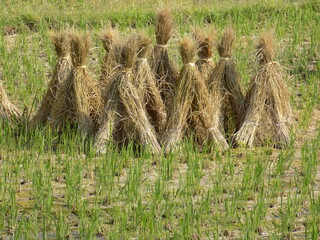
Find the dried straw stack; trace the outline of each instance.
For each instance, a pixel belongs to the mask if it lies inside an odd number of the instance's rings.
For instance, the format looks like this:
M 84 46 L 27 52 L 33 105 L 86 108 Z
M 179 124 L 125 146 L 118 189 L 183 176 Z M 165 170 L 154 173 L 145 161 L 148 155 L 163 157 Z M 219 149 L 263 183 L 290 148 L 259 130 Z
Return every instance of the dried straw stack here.
M 77 34 L 70 34 L 71 42 L 72 72 L 66 80 L 57 91 L 57 97 L 52 107 L 50 123 L 54 128 L 58 128 L 62 126 L 66 123 L 76 124 L 82 136 L 94 133 L 98 125 L 98 121 L 101 110 L 101 94 L 97 83 L 90 77 L 86 64 L 90 46 L 90 39 L 88 33 L 81 36 Z
M 0 85 L 0 120 L 3 121 L 7 121 L 11 122 L 16 119 L 18 119 L 21 117 L 21 113 L 19 109 L 10 101 L 6 92 L 1 83 Z
M 104 95 L 108 90 L 111 85 L 111 81 L 113 77 L 113 76 L 117 71 L 117 67 L 120 65 L 115 61 L 113 53 L 114 53 L 114 48 L 116 48 L 119 42 L 119 34 L 118 30 L 110 27 L 111 28 L 106 29 L 104 33 L 102 34 L 101 39 L 102 43 L 105 50 L 105 54 L 102 65 L 100 81 L 100 85 L 102 89 L 102 94 Z
M 57 62 L 55 66 L 51 80 L 49 83 L 47 91 L 42 100 L 39 108 L 37 112 L 31 121 L 32 125 L 40 124 L 44 125 L 46 124 L 51 112 L 52 106 L 56 98 L 57 91 L 63 82 L 65 82 L 71 73 L 72 65 L 71 56 L 70 37 L 67 32 L 60 32 L 58 33 L 52 33 L 50 36 L 56 51 L 57 57 Z
M 106 153 L 106 144 L 112 141 L 114 137 L 114 133 L 121 124 L 122 119 L 121 112 L 121 108 L 119 100 L 118 82 L 113 81 L 111 85 L 107 94 L 102 97 L 105 99 L 105 104 L 104 108 L 102 112 L 100 123 L 101 123 L 98 131 L 95 137 L 95 141 L 94 146 L 98 153 Z M 123 136 L 120 136 L 120 140 L 119 139 L 120 134 L 118 130 L 118 141 L 123 141 Z
M 242 111 L 242 107 L 244 99 L 241 89 L 239 76 L 236 70 L 235 63 L 232 58 L 232 54 L 231 52 L 233 43 L 235 39 L 235 35 L 233 30 L 231 28 L 227 28 L 224 32 L 221 42 L 218 46 L 218 50 L 220 57 L 220 59 L 209 78 L 209 88 L 217 91 L 216 87 L 220 88 L 221 96 L 223 100 L 222 105 L 222 114 L 220 117 L 220 127 L 224 126 L 225 132 L 233 134 L 239 127 Z M 220 84 L 220 86 L 216 86 L 216 84 Z
M 175 149 L 176 145 L 181 141 L 187 121 L 187 117 L 190 112 L 193 119 L 193 121 L 198 128 L 195 128 L 196 133 L 199 138 L 204 140 L 207 139 L 214 142 L 222 151 L 228 148 L 226 141 L 218 128 L 218 121 L 214 121 L 212 111 L 213 108 L 210 102 L 210 96 L 204 79 L 200 75 L 195 65 L 194 60 L 196 53 L 196 44 L 190 39 L 186 38 L 180 41 L 180 51 L 183 63 L 184 64 L 182 68 L 178 79 L 173 106 L 170 117 L 167 124 L 166 131 L 163 135 L 162 140 L 165 152 L 169 152 Z
M 251 82 L 246 98 L 245 104 L 246 112 L 240 129 L 236 134 L 236 141 L 241 144 L 246 144 L 251 146 L 254 142 L 258 126 L 263 122 L 267 122 L 261 116 L 267 116 L 271 117 L 272 126 L 275 130 L 276 140 L 276 145 L 280 147 L 286 145 L 290 139 L 291 110 L 290 101 L 290 96 L 283 69 L 279 63 L 274 61 L 275 53 L 273 46 L 273 37 L 271 33 L 265 33 L 259 40 L 257 47 L 257 52 L 256 57 L 260 65 L 258 72 Z
M 120 99 L 118 90 L 119 80 L 118 75 L 125 70 L 122 64 L 121 54 L 124 44 L 118 37 L 118 33 L 111 29 L 108 29 L 102 38 L 102 41 L 106 50 L 106 54 L 104 60 L 102 68 L 102 74 L 100 83 L 102 84 L 102 97 L 104 106 L 101 114 L 99 128 L 95 138 L 94 147 L 98 153 L 105 153 L 107 143 L 114 140 L 118 143 L 121 143 L 125 141 L 125 132 L 127 121 L 122 117 L 124 109 L 119 100 Z M 113 40 L 117 39 L 116 42 Z
M 199 58 L 196 62 L 196 65 L 203 78 L 207 81 L 209 76 L 213 70 L 215 66 L 215 65 L 212 58 L 213 54 L 213 48 L 215 47 L 216 41 L 216 34 L 215 30 L 211 30 L 208 34 L 204 33 L 201 29 L 197 28 L 194 32 L 193 35 L 198 45 L 198 54 Z
M 155 75 L 149 65 L 148 60 L 150 56 L 151 52 L 151 40 L 143 34 L 139 34 L 137 37 L 138 45 L 138 54 L 136 70 L 135 77 L 135 84 L 137 84 L 138 91 L 141 92 L 140 96 L 142 96 L 142 101 L 146 109 L 151 122 L 155 129 L 157 133 L 163 132 L 167 118 L 167 115 L 164 103 L 163 103 L 159 89 L 157 88 Z
M 102 153 L 105 152 L 105 145 L 112 137 L 118 139 L 132 137 L 140 144 L 148 146 L 153 153 L 159 153 L 161 148 L 157 140 L 156 133 L 154 128 L 149 121 L 148 116 L 143 103 L 144 98 L 143 93 L 137 86 L 135 75 L 135 66 L 137 59 L 137 40 L 136 35 L 128 39 L 126 43 L 122 45 L 119 52 L 115 52 L 115 58 L 118 63 L 122 65 L 121 70 L 116 73 L 112 81 L 112 85 L 108 93 L 109 99 L 105 107 L 104 115 L 102 123 L 96 137 L 95 145 L 98 152 Z
M 171 15 L 171 11 L 167 9 L 162 9 L 164 10 L 159 11 L 156 18 L 156 26 L 155 30 L 156 40 L 156 44 L 153 50 L 151 62 L 151 67 L 156 75 L 158 88 L 160 89 L 161 94 L 162 98 L 167 110 L 167 114 L 172 104 L 173 100 L 173 96 L 174 90 L 178 76 L 178 72 L 173 62 L 170 60 L 168 52 L 168 43 L 171 38 L 173 34 L 173 20 Z
M 218 107 L 220 94 L 215 94 L 215 96 L 210 95 L 208 87 L 208 78 L 214 68 L 214 64 L 212 61 L 212 56 L 213 54 L 212 49 L 214 46 L 216 38 L 216 32 L 213 30 L 207 35 L 198 29 L 194 33 L 194 37 L 197 42 L 199 59 L 196 61 L 196 65 L 200 73 L 201 77 L 194 81 L 195 91 L 195 97 L 192 104 L 191 127 L 195 131 L 198 143 L 203 145 L 206 140 L 215 144 L 220 150 L 224 151 L 228 149 L 228 145 L 224 137 L 219 128 L 219 116 L 220 110 Z M 216 108 L 215 103 L 218 103 Z

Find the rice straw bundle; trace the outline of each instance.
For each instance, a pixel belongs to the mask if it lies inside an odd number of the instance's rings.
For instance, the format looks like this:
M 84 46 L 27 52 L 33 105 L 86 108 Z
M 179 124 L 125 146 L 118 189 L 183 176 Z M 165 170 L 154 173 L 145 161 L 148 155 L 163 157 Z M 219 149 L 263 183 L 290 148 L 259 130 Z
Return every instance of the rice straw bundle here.
M 196 54 L 196 47 L 194 43 L 189 39 L 183 39 L 180 43 L 180 53 L 182 58 L 183 66 L 178 77 L 173 101 L 173 105 L 169 117 L 167 124 L 166 129 L 162 137 L 162 142 L 164 146 L 164 151 L 167 153 L 175 149 L 177 144 L 181 141 L 185 128 L 187 121 L 187 117 L 191 109 L 191 105 L 194 98 L 194 94 L 193 81 L 198 73 L 195 67 L 194 58 Z
M 100 119 L 101 124 L 97 133 L 95 137 L 95 141 L 94 146 L 99 153 L 105 153 L 106 149 L 106 144 L 111 141 L 112 141 L 113 137 L 113 134 L 121 119 L 120 111 L 119 94 L 117 85 L 118 83 L 114 81 L 110 87 L 105 102 L 105 106 L 102 112 L 101 121 Z
M 220 130 L 219 125 L 219 118 L 217 113 L 219 113 L 219 109 L 212 107 L 216 103 L 213 102 L 208 90 L 205 79 L 199 76 L 198 78 L 194 79 L 194 83 L 195 95 L 192 105 L 192 121 L 197 138 L 198 142 L 202 145 L 207 139 L 209 143 L 214 143 L 219 150 L 224 151 L 228 150 L 228 145 L 226 140 Z
M 216 42 L 216 32 L 213 30 L 210 31 L 209 34 L 206 34 L 198 28 L 199 29 L 196 29 L 193 35 L 198 45 L 198 54 L 199 58 L 196 62 L 196 65 L 203 78 L 207 81 L 209 76 L 213 69 L 214 69 L 215 65 L 212 58 L 213 54 L 212 50 L 215 46 Z
M 162 150 L 157 140 L 156 133 L 154 128 L 149 121 L 146 110 L 145 109 L 142 100 L 143 97 L 139 95 L 139 92 L 134 81 L 135 81 L 134 74 L 133 72 L 137 57 L 137 42 L 129 38 L 127 44 L 123 47 L 122 54 L 122 59 L 125 70 L 118 75 L 119 83 L 118 88 L 120 100 L 124 107 L 129 120 L 133 127 L 138 139 L 137 140 L 139 143 L 150 147 L 153 153 L 158 153 Z
M 170 117 L 167 124 L 166 131 L 162 138 L 165 152 L 171 152 L 181 140 L 184 132 L 187 121 L 187 116 L 191 113 L 192 120 L 194 124 L 197 137 L 204 141 L 207 139 L 211 142 L 214 142 L 220 150 L 225 150 L 229 147 L 218 127 L 218 121 L 214 121 L 212 112 L 213 108 L 210 102 L 210 96 L 204 79 L 200 75 L 195 65 L 194 60 L 196 53 L 196 44 L 191 40 L 187 38 L 180 41 L 180 51 L 183 63 L 184 64 L 182 68 L 178 79 L 173 106 Z
M 224 126 L 224 130 L 228 133 L 232 133 L 239 128 L 242 110 L 243 101 L 243 95 L 241 89 L 239 76 L 236 70 L 234 60 L 230 57 L 232 57 L 231 49 L 232 51 L 232 45 L 235 39 L 235 35 L 233 30 L 231 28 L 227 28 L 224 32 L 221 42 L 218 47 L 218 51 L 220 56 L 220 59 L 209 78 L 209 86 L 214 85 L 209 88 L 217 90 L 216 87 L 220 88 L 221 96 L 223 100 L 222 107 L 222 114 L 220 117 L 220 127 Z M 216 85 L 214 84 L 220 84 L 220 87 Z
M 110 86 L 112 77 L 115 73 L 117 69 L 116 69 L 119 64 L 115 61 L 114 56 L 114 48 L 116 48 L 117 44 L 119 41 L 119 34 L 118 30 L 110 27 L 102 34 L 101 39 L 104 48 L 106 53 L 105 54 L 102 65 L 100 81 L 102 89 L 103 94 L 108 91 L 108 89 Z
M 149 121 L 143 102 L 144 96 L 143 98 L 141 90 L 138 89 L 134 72 L 134 68 L 137 60 L 137 37 L 129 37 L 128 41 L 119 48 L 121 54 L 118 53 L 116 59 L 121 66 L 121 70 L 116 73 L 112 81 L 112 85 L 109 91 L 109 99 L 105 108 L 104 117 L 102 124 L 96 137 L 95 145 L 97 148 L 98 152 L 105 152 L 105 143 L 112 138 L 123 140 L 123 138 L 134 137 L 137 142 L 150 147 L 153 153 L 158 153 L 162 150 L 157 140 L 157 139 L 155 130 Z
M 173 98 L 174 89 L 178 76 L 178 72 L 172 61 L 170 60 L 168 52 L 168 43 L 173 34 L 173 21 L 170 10 L 164 9 L 158 12 L 157 16 L 155 32 L 156 38 L 156 44 L 154 47 L 152 55 L 151 66 L 156 75 L 158 88 L 160 89 L 161 95 L 168 112 L 172 104 Z
M 291 112 L 289 91 L 285 81 L 285 76 L 282 68 L 278 62 L 273 61 L 275 54 L 273 47 L 273 38 L 270 33 L 266 33 L 259 40 L 257 47 L 257 52 L 256 57 L 260 64 L 258 72 L 251 82 L 248 93 L 246 97 L 246 112 L 240 129 L 236 134 L 236 141 L 239 143 L 246 144 L 252 146 L 255 138 L 258 126 L 263 122 L 262 116 L 267 115 L 271 116 L 271 121 L 276 133 L 276 144 L 279 146 L 286 145 L 290 139 L 290 124 Z M 264 129 L 267 126 L 263 126 Z
M 191 125 L 196 134 L 197 140 L 201 145 L 207 140 L 214 143 L 220 150 L 224 151 L 228 149 L 228 145 L 226 141 L 219 128 L 219 117 L 220 109 L 212 106 L 216 104 L 219 106 L 219 92 L 213 97 L 210 95 L 207 84 L 207 78 L 211 71 L 213 67 L 213 63 L 206 59 L 211 59 L 212 55 L 212 49 L 214 36 L 214 32 L 212 31 L 209 36 L 207 36 L 199 31 L 194 32 L 194 37 L 197 41 L 198 45 L 198 55 L 200 58 L 196 63 L 198 69 L 202 70 L 201 74 L 197 76 L 194 80 L 195 97 L 192 104 Z
M 52 118 L 51 123 L 54 127 L 59 127 L 67 122 L 77 124 L 79 130 L 82 135 L 92 134 L 96 130 L 101 109 L 101 94 L 97 84 L 90 76 L 86 64 L 86 59 L 89 52 L 90 42 L 89 35 L 86 34 L 81 36 L 72 33 L 71 40 L 72 66 L 73 64 L 72 72 L 65 82 L 59 89 L 57 93 L 57 98 L 52 108 L 51 117 Z
M 10 101 L 6 92 L 1 83 L 0 85 L 0 120 L 3 121 L 7 121 L 11 122 L 15 119 L 19 119 L 21 117 L 21 113 L 19 109 Z
M 161 96 L 160 92 L 156 85 L 156 79 L 154 74 L 148 62 L 148 57 L 150 57 L 150 39 L 144 35 L 141 34 L 137 36 L 138 44 L 138 54 L 136 70 L 135 77 L 135 82 L 137 85 L 138 91 L 142 93 L 139 95 L 143 97 L 142 101 L 145 106 L 146 110 L 157 133 L 162 132 L 164 128 L 166 121 L 167 116 L 165 107 L 163 102 Z
M 104 66 L 105 71 L 101 79 L 105 85 L 104 91 L 102 91 L 102 97 L 104 104 L 100 119 L 100 125 L 97 133 L 95 139 L 94 147 L 98 153 L 105 153 L 106 149 L 106 144 L 109 142 L 114 141 L 119 144 L 124 143 L 129 137 L 128 129 L 130 129 L 127 119 L 123 117 L 124 113 L 124 106 L 120 102 L 120 98 L 118 89 L 119 81 L 119 75 L 124 71 L 124 67 L 122 57 L 122 50 L 125 43 L 114 37 L 114 30 L 108 30 L 104 35 L 104 43 L 107 54 L 104 59 L 110 61 L 103 63 L 109 65 L 108 67 Z M 115 38 L 118 42 L 113 42 Z
M 72 66 L 71 56 L 70 39 L 69 34 L 65 32 L 61 32 L 59 33 L 54 33 L 50 35 L 56 51 L 57 57 L 57 62 L 55 66 L 51 80 L 49 83 L 47 91 L 42 100 L 39 108 L 36 114 L 31 121 L 33 125 L 40 124 L 46 124 L 51 112 L 52 106 L 56 98 L 57 91 L 63 82 L 67 79 L 71 72 Z

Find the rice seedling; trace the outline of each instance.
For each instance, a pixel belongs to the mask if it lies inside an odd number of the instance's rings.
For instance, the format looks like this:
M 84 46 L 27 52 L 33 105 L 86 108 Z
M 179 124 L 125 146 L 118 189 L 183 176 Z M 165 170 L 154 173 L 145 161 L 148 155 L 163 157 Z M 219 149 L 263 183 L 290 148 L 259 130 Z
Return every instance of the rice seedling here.
M 284 71 L 278 62 L 274 61 L 275 53 L 273 46 L 273 38 L 271 34 L 267 33 L 260 38 L 257 47 L 257 53 L 256 57 L 260 65 L 257 75 L 252 79 L 246 98 L 245 108 L 246 112 L 244 116 L 240 130 L 236 134 L 236 141 L 241 144 L 252 145 L 256 136 L 256 132 L 260 124 L 263 124 L 262 117 L 266 111 L 271 118 L 272 128 L 276 131 L 275 135 L 276 137 L 275 141 L 276 145 L 281 146 L 288 144 L 290 139 L 291 111 L 289 90 L 285 80 Z

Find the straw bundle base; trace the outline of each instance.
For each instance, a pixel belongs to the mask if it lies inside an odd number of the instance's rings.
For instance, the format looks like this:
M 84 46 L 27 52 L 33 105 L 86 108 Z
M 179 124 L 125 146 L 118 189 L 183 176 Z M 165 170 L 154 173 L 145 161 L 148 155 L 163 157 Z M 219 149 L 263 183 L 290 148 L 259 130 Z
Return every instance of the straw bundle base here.
M 0 119 L 5 120 L 9 120 L 10 122 L 13 118 L 16 119 L 17 119 L 21 117 L 21 113 L 19 109 L 13 104 L 10 101 L 7 94 L 1 85 L 0 86 Z
M 164 152 L 167 154 L 174 151 L 178 150 L 179 143 L 181 142 L 183 135 L 182 131 L 176 130 L 172 130 L 165 133 L 167 134 L 163 137 L 163 146 Z
M 289 144 L 290 140 L 290 123 L 288 122 L 284 122 L 286 123 L 281 123 L 275 124 L 276 126 L 276 142 L 275 146 L 278 148 L 282 148 L 285 146 Z
M 244 122 L 241 128 L 235 135 L 235 139 L 238 144 L 243 145 L 247 145 L 251 147 L 253 144 L 258 126 L 260 124 L 257 122 L 251 122 L 248 121 Z
M 121 103 L 124 105 L 127 114 L 135 130 L 135 131 L 139 138 L 140 143 L 150 147 L 153 154 L 159 153 L 161 152 L 161 148 L 157 140 L 156 134 L 154 128 L 150 123 L 140 97 L 136 88 L 132 83 L 132 74 L 130 71 L 125 73 L 122 77 L 118 86 L 119 95 Z
M 219 129 L 217 128 L 213 128 L 208 130 L 208 139 L 216 144 L 217 148 L 221 151 L 227 151 L 229 148 L 229 146 L 226 140 Z

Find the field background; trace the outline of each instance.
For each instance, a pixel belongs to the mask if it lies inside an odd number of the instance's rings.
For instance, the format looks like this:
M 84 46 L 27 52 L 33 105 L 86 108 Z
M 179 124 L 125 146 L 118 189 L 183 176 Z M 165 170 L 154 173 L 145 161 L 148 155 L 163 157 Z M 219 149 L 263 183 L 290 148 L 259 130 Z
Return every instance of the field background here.
M 320 111 L 319 83 L 320 73 L 320 1 L 252 1 L 248 0 L 230 1 L 183 0 L 173 4 L 168 1 L 107 1 L 98 0 L 78 1 L 36 0 L 26 1 L 2 0 L 0 10 L 0 79 L 14 103 L 25 110 L 26 119 L 33 114 L 46 89 L 56 57 L 47 32 L 69 28 L 90 33 L 92 38 L 92 52 L 89 58 L 89 68 L 93 77 L 99 79 L 100 65 L 104 51 L 98 37 L 108 24 L 117 26 L 126 37 L 130 32 L 143 31 L 153 38 L 156 9 L 165 5 L 172 8 L 176 24 L 176 33 L 170 44 L 171 57 L 179 63 L 178 44 L 180 37 L 190 34 L 195 25 L 209 29 L 214 26 L 220 35 L 226 26 L 231 25 L 236 31 L 234 53 L 244 92 L 257 69 L 254 58 L 256 41 L 261 33 L 270 29 L 274 30 L 277 49 L 277 60 L 286 68 L 291 94 L 295 128 L 292 132 L 292 142 L 287 149 L 278 150 L 268 146 L 251 149 L 238 148 L 221 155 L 208 147 L 200 154 L 189 139 L 185 141 L 180 152 L 164 156 L 153 156 L 146 150 L 136 155 L 131 146 L 118 152 L 112 145 L 105 156 L 96 157 L 91 149 L 71 129 L 59 137 L 46 128 L 30 131 L 26 120 L 13 129 L 4 122 L 0 137 L 0 239 L 214 239 L 319 239 L 320 223 L 320 164 L 319 157 L 320 135 L 319 127 Z

